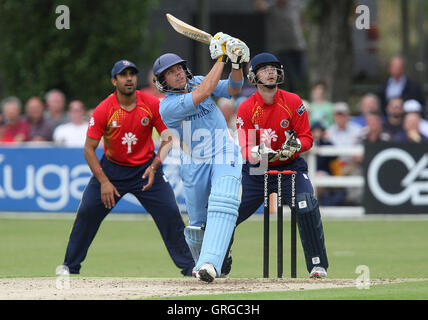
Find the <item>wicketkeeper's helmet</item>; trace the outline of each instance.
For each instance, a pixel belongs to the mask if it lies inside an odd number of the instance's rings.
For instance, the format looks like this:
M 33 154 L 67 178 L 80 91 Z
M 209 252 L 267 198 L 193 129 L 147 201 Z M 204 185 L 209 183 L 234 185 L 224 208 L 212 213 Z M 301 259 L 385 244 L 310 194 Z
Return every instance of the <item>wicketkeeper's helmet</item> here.
M 272 86 L 266 86 L 269 87 L 273 87 L 284 82 L 284 69 L 279 60 L 272 54 L 264 52 L 259 54 L 255 56 L 251 59 L 250 64 L 249 72 L 247 76 L 249 83 L 255 85 L 260 84 L 265 85 L 261 83 L 257 77 L 257 71 L 262 67 L 268 65 L 272 65 L 276 67 L 278 76 L 276 83 Z
M 191 79 L 193 76 L 189 69 L 187 67 L 187 61 L 182 59 L 181 57 L 176 54 L 172 53 L 166 53 L 157 58 L 154 63 L 153 68 L 153 72 L 154 76 L 153 81 L 159 91 L 164 92 L 181 92 L 186 89 L 178 89 L 169 87 L 166 83 L 163 73 L 169 68 L 177 64 L 181 64 L 182 65 L 188 79 Z

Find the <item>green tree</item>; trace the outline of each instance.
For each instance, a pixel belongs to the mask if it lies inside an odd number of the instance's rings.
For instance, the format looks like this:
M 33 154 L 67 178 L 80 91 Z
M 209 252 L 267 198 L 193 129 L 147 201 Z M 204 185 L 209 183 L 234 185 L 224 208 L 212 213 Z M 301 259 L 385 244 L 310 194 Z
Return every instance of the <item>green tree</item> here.
M 162 39 L 162 35 L 150 33 L 148 24 L 152 12 L 159 5 L 160 0 L 141 0 L 116 1 L 94 0 L 90 1 L 52 0 L 30 0 L 24 1 L 0 0 L 0 74 L 2 86 L 2 96 L 15 95 L 25 100 L 34 95 L 43 97 L 46 91 L 52 88 L 59 88 L 65 92 L 68 100 L 81 99 L 88 108 L 92 108 L 113 89 L 110 79 L 110 71 L 115 61 L 122 59 L 128 59 L 136 63 L 138 67 L 150 66 L 158 53 L 156 49 Z M 56 8 L 60 5 L 67 5 L 70 13 L 70 29 L 57 29 L 56 22 L 62 13 L 56 13 Z
M 307 7 L 311 33 L 309 41 L 310 65 L 310 74 L 311 82 L 322 80 L 327 84 L 329 99 L 333 101 L 347 101 L 350 95 L 353 60 L 352 50 L 353 46 L 352 41 L 352 26 L 355 21 L 355 0 L 308 0 Z

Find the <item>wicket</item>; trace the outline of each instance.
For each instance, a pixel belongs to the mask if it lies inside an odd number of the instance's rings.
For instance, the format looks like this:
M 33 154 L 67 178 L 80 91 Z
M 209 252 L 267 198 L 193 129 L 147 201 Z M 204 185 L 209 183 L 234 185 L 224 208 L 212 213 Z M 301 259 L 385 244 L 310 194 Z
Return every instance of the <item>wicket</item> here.
M 263 275 L 264 278 L 269 278 L 269 232 L 270 230 L 269 225 L 270 221 L 269 210 L 269 187 L 268 185 L 269 175 L 277 175 L 278 190 L 277 197 L 277 278 L 283 278 L 283 216 L 282 193 L 282 175 L 291 175 L 291 233 L 290 231 L 291 239 L 291 278 L 296 278 L 296 172 L 288 170 L 281 171 L 273 170 L 265 171 L 264 180 L 264 232 Z

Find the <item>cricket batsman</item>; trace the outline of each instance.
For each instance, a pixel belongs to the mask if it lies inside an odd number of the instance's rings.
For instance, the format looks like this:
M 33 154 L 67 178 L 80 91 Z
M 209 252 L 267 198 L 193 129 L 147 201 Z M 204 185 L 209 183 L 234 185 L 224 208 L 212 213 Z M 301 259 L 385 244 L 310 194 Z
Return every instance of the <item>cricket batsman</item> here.
M 216 277 L 220 277 L 222 265 L 236 222 L 240 200 L 242 158 L 238 147 L 228 133 L 227 122 L 212 97 L 230 97 L 239 93 L 243 85 L 242 62 L 249 62 L 249 50 L 244 42 L 220 32 L 213 37 L 210 44 L 210 57 L 216 61 L 209 73 L 205 76 L 193 76 L 187 66 L 187 61 L 172 53 L 166 53 L 157 58 L 153 65 L 154 81 L 159 90 L 167 94 L 160 104 L 159 112 L 165 124 L 180 139 L 182 164 L 179 172 L 184 184 L 184 193 L 190 224 L 185 228 L 184 233 L 196 265 L 195 274 L 200 281 L 212 282 Z M 227 80 L 220 80 L 227 60 L 231 61 L 232 69 Z
M 299 96 L 293 93 L 279 89 L 278 85 L 284 81 L 284 69 L 278 59 L 270 53 L 260 53 L 251 60 L 248 76 L 249 82 L 257 87 L 257 92 L 239 105 L 237 116 L 237 125 L 239 142 L 243 156 L 247 162 L 243 165 L 242 176 L 243 193 L 237 221 L 238 226 L 255 212 L 263 202 L 264 188 L 264 171 L 255 170 L 261 161 L 266 170 L 289 170 L 296 171 L 296 209 L 297 221 L 308 272 L 311 278 L 325 278 L 327 274 L 328 263 L 325 245 L 323 229 L 318 203 L 308 174 L 307 162 L 299 155 L 312 147 L 313 141 L 306 109 Z M 287 204 L 291 205 L 291 177 L 283 174 L 283 198 Z M 270 176 L 268 181 L 270 190 L 277 190 L 277 184 L 274 176 Z M 230 256 L 225 261 L 222 272 L 226 274 L 230 272 L 231 262 Z

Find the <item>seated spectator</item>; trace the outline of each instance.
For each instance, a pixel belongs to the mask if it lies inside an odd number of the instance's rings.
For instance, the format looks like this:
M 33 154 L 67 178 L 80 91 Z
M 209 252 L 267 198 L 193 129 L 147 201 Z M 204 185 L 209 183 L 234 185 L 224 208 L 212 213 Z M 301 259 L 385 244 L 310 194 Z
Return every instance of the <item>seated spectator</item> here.
M 309 110 L 310 110 L 309 115 L 309 119 L 310 123 L 321 122 L 324 127 L 328 128 L 334 124 L 333 115 L 333 103 L 327 100 L 326 93 L 326 84 L 323 82 L 318 82 L 312 87 L 310 95 Z
M 54 141 L 58 144 L 70 147 L 83 147 L 85 143 L 88 124 L 85 120 L 85 108 L 83 102 L 76 100 L 70 102 L 68 113 L 71 120 L 69 123 L 64 124 L 60 125 L 54 130 L 53 137 Z
M 380 107 L 379 99 L 375 94 L 371 93 L 366 93 L 361 99 L 359 103 L 359 109 L 360 113 L 358 116 L 352 117 L 351 121 L 361 126 L 361 127 L 365 127 L 366 125 L 366 115 L 369 113 L 379 113 L 381 112 Z
M 236 112 L 235 103 L 234 99 L 229 99 L 221 97 L 217 101 L 217 105 L 220 110 L 225 118 L 227 124 L 229 129 L 235 130 L 236 126 Z
M 52 125 L 55 129 L 59 125 L 69 122 L 68 114 L 65 111 L 66 101 L 65 96 L 63 92 L 57 89 L 52 89 L 46 93 L 45 98 L 46 105 L 47 109 L 45 113 L 46 118 Z
M 385 116 L 386 114 L 388 101 L 394 98 L 401 98 L 405 101 L 406 100 L 414 99 L 418 101 L 423 107 L 422 112 L 424 119 L 426 115 L 425 109 L 425 99 L 421 85 L 416 82 L 412 81 L 406 74 L 405 67 L 405 63 L 403 58 L 399 56 L 395 56 L 390 60 L 389 67 L 389 77 L 387 81 L 381 86 L 380 90 L 379 95 L 381 102 L 381 109 Z
M 420 103 L 416 100 L 411 99 L 413 100 L 408 100 L 404 102 L 403 107 L 405 113 L 415 113 L 418 117 L 419 115 L 419 129 L 421 133 L 425 136 L 428 136 L 428 120 L 424 119 L 422 116 L 422 107 Z
M 406 113 L 404 117 L 403 124 L 404 131 L 399 133 L 394 136 L 394 142 L 413 142 L 417 143 L 424 142 L 428 142 L 428 137 L 421 133 L 420 128 L 420 114 L 413 112 L 409 112 L 411 113 Z
M 346 195 L 346 191 L 343 189 L 334 188 L 316 187 L 317 195 L 320 205 L 327 206 L 335 206 L 342 205 Z M 340 164 L 337 156 L 324 156 L 316 155 L 316 169 L 317 167 L 316 176 L 321 177 L 337 175 Z M 313 144 L 315 147 L 320 146 L 333 145 L 326 137 L 325 133 L 325 129 L 320 122 L 316 122 L 311 126 L 311 130 L 313 138 Z
M 236 143 L 237 142 L 239 145 L 237 134 L 236 120 L 237 111 L 236 100 L 234 99 L 229 99 L 222 97 L 217 100 L 217 105 L 220 110 L 225 118 L 228 128 L 230 134 Z
M 161 92 L 157 89 L 155 84 L 153 81 L 153 70 L 150 70 L 147 76 L 146 82 L 147 80 L 147 85 L 139 90 L 141 90 L 141 91 L 154 96 L 158 98 L 160 101 L 164 99 L 165 98 L 165 94 Z
M 395 135 L 403 133 L 403 121 L 404 115 L 403 100 L 400 98 L 394 98 L 388 101 L 386 109 L 386 120 L 384 126 L 384 131 L 390 135 L 392 140 L 395 140 Z
M 384 142 L 391 141 L 391 137 L 389 133 L 385 132 L 383 126 L 383 118 L 379 110 L 377 113 L 376 111 L 372 111 L 365 114 L 365 118 L 366 126 L 362 130 L 360 137 L 360 143 L 369 142 Z
M 4 122 L 0 127 L 0 142 L 12 143 L 28 141 L 30 136 L 30 125 L 27 120 L 21 118 L 22 105 L 20 100 L 16 97 L 10 96 L 12 97 L 5 98 L 1 103 L 1 107 L 2 115 Z
M 354 145 L 358 144 L 358 138 L 360 134 L 361 130 L 360 126 L 350 121 L 350 110 L 348 104 L 344 102 L 338 102 L 334 104 L 333 110 L 334 112 L 333 118 L 334 122 L 333 126 L 327 127 L 327 136 L 330 141 L 335 145 L 345 146 Z
M 344 102 L 339 102 L 334 104 L 333 111 L 334 109 L 334 124 L 329 128 L 327 130 L 328 139 L 336 146 L 353 146 L 360 145 L 360 141 L 359 139 L 361 130 L 360 126 L 350 121 L 350 110 L 348 104 Z M 340 170 L 340 175 L 362 175 L 362 170 L 361 166 L 362 160 L 362 156 L 338 156 L 341 163 Z M 363 188 L 346 188 L 347 192 L 345 203 L 352 205 L 360 205 L 362 198 Z
M 42 100 L 38 97 L 32 97 L 26 101 L 25 110 L 27 120 L 30 124 L 30 141 L 52 141 L 53 129 L 52 124 L 47 121 L 44 116 L 45 107 Z

